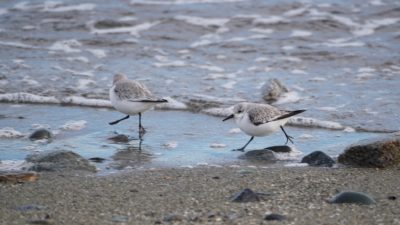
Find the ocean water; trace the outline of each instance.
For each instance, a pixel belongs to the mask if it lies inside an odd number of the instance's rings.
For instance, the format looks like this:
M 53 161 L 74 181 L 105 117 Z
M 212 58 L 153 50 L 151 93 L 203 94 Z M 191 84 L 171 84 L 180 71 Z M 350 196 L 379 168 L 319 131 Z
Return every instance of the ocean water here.
M 101 1 L 1 1 L 0 9 L 0 131 L 13 129 L 17 138 L 0 137 L 0 160 L 22 160 L 27 154 L 37 151 L 67 148 L 78 152 L 86 157 L 103 156 L 113 162 L 113 154 L 129 147 L 107 143 L 107 138 L 115 132 L 135 135 L 136 122 L 134 117 L 119 127 L 108 127 L 107 123 L 121 115 L 109 109 L 108 93 L 114 73 L 122 73 L 145 84 L 157 95 L 170 98 L 174 102 L 146 115 L 146 122 L 152 126 L 143 144 L 148 160 L 143 164 L 148 166 L 167 165 L 182 166 L 186 165 L 236 163 L 238 154 L 229 150 L 245 143 L 248 137 L 243 134 L 232 134 L 228 131 L 235 128 L 233 123 L 222 123 L 217 115 L 223 115 L 225 108 L 239 101 L 263 102 L 260 88 L 271 78 L 278 78 L 291 92 L 274 104 L 281 109 L 307 109 L 303 116 L 314 124 L 292 121 L 287 130 L 296 138 L 296 148 L 305 154 L 314 150 L 323 150 L 334 156 L 340 153 L 346 145 L 382 132 L 398 131 L 400 127 L 399 105 L 400 99 L 400 3 L 396 1 L 375 0 L 367 1 L 253 1 L 239 0 Z M 54 130 L 61 130 L 50 144 L 32 143 L 25 138 L 33 129 L 44 124 Z M 255 139 L 250 147 L 257 148 L 283 144 L 283 135 L 278 133 L 268 137 Z M 81 129 L 67 131 L 60 129 L 69 121 L 80 122 Z M 193 157 L 186 157 L 189 150 L 199 152 Z M 180 130 L 190 130 L 191 135 L 180 135 Z M 95 115 L 97 121 L 84 115 Z M 21 115 L 26 119 L 19 119 L 14 115 Z

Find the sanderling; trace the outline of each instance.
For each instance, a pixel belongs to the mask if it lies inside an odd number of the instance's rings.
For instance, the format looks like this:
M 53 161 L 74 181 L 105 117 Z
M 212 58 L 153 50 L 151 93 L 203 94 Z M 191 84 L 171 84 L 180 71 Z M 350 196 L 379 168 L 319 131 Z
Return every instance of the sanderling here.
M 167 100 L 161 98 L 157 98 L 150 92 L 146 86 L 138 82 L 133 80 L 129 80 L 125 75 L 115 74 L 113 80 L 113 85 L 110 89 L 109 95 L 111 103 L 115 109 L 127 115 L 127 116 L 123 118 L 109 123 L 111 125 L 116 124 L 123 120 L 128 119 L 132 115 L 139 114 L 139 138 L 141 139 L 145 132 L 144 128 L 141 124 L 141 113 L 150 109 L 157 104 L 167 102 Z
M 286 137 L 286 145 L 288 141 L 292 142 L 293 137 L 289 136 L 286 132 L 283 127 L 287 122 L 290 117 L 303 112 L 306 110 L 300 110 L 290 111 L 280 110 L 270 105 L 266 104 L 250 103 L 244 102 L 237 104 L 233 107 L 233 114 L 222 120 L 225 121 L 229 119 L 234 118 L 236 123 L 242 131 L 251 136 L 250 140 L 241 148 L 234 150 L 239 151 L 244 151 L 248 144 L 253 140 L 255 136 L 266 136 L 271 134 L 279 128 L 283 131 Z

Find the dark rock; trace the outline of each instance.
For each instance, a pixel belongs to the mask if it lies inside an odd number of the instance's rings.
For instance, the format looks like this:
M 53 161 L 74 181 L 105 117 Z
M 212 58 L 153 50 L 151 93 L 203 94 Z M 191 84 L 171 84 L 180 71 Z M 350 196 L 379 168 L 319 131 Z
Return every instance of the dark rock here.
M 51 132 L 46 129 L 39 129 L 35 131 L 29 136 L 29 139 L 33 141 L 38 140 L 47 139 L 51 139 L 52 137 L 52 136 Z
M 396 165 L 400 165 L 400 132 L 392 134 L 385 138 L 381 139 L 368 139 L 352 145 L 346 149 L 345 149 L 343 153 L 339 155 L 338 162 L 349 165 L 364 167 L 384 168 Z
M 238 158 L 252 161 L 258 161 L 267 162 L 269 163 L 274 162 L 277 160 L 275 156 L 273 151 L 267 149 L 264 149 L 260 150 L 252 150 L 247 152 L 243 155 L 242 155 Z
M 315 151 L 305 156 L 301 161 L 301 163 L 307 163 L 311 166 L 322 167 L 332 167 L 335 163 L 335 162 L 332 158 L 321 151 Z
M 332 203 L 345 203 L 364 204 L 368 205 L 372 204 L 375 204 L 376 202 L 374 199 L 367 195 L 363 193 L 359 192 L 352 192 L 348 191 L 346 192 L 342 192 L 336 195 L 331 199 L 327 202 Z
M 290 147 L 286 145 L 283 145 L 279 146 L 271 146 L 264 149 L 270 150 L 277 153 L 288 153 L 292 151 L 291 147 Z
M 231 197 L 231 201 L 236 202 L 244 203 L 245 202 L 255 202 L 260 201 L 260 198 L 258 194 L 254 192 L 250 189 L 249 188 L 245 188 L 238 193 Z
M 97 163 L 101 163 L 105 161 L 106 159 L 105 158 L 97 157 L 93 157 L 88 159 L 91 161 Z
M 392 195 L 393 196 L 388 196 L 388 198 L 387 196 L 388 200 L 393 200 L 391 201 L 397 200 L 397 197 Z
M 107 139 L 117 143 L 125 143 L 129 142 L 129 140 L 128 136 L 122 134 L 118 134 L 120 135 L 117 135 L 109 138 Z
M 90 164 L 88 160 L 85 159 L 79 155 L 71 151 L 58 150 L 60 151 L 44 152 L 40 154 L 36 154 L 28 155 L 26 158 L 27 161 L 35 164 L 29 170 L 40 171 L 47 171 L 66 172 L 76 170 L 80 170 L 94 172 L 96 171 L 96 167 Z
M 288 90 L 278 79 L 275 78 L 269 79 L 266 84 L 265 83 L 261 89 L 262 91 L 262 97 L 266 102 L 271 103 L 277 101 L 281 95 L 288 92 Z
M 286 216 L 278 214 L 272 213 L 273 214 L 269 214 L 264 217 L 264 220 L 272 221 L 273 220 L 277 221 L 281 221 L 286 219 Z

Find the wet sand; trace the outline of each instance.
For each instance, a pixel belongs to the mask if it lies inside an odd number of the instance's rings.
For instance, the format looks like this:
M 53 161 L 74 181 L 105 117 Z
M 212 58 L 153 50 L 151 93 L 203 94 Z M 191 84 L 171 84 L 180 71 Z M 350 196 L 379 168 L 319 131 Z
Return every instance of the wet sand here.
M 114 175 L 96 176 L 89 174 L 65 174 L 43 173 L 37 182 L 18 184 L 0 184 L 0 197 L 2 201 L 0 208 L 0 224 L 148 224 L 308 224 L 400 224 L 400 200 L 398 199 L 400 191 L 400 174 L 398 168 L 384 170 L 372 169 L 338 168 L 272 168 L 266 169 L 245 167 L 239 168 L 225 167 L 214 168 L 139 170 L 135 170 Z M 325 201 L 340 191 L 359 191 L 369 194 L 378 202 L 374 205 L 330 204 Z M 260 202 L 236 203 L 231 201 L 230 197 L 244 188 L 249 188 L 256 192 L 266 193 Z M 288 217 L 285 221 L 279 222 L 263 221 L 264 216 L 270 213 L 277 213 Z M 395 195 L 395 200 L 387 198 Z

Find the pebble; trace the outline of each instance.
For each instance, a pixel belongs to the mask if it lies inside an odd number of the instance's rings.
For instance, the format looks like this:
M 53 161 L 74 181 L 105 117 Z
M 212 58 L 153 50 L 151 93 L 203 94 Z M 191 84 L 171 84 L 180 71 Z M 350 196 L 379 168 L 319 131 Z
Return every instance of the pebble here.
M 323 152 L 321 151 L 315 151 L 305 156 L 301 161 L 301 163 L 306 163 L 311 166 L 320 167 L 332 167 L 335 163 L 335 161 L 329 156 Z
M 128 136 L 122 134 L 118 134 L 118 135 L 108 138 L 108 140 L 110 140 L 116 143 L 125 143 L 129 142 L 129 140 Z
M 127 217 L 129 216 L 119 215 L 113 215 L 111 219 L 113 222 L 127 222 L 129 218 Z
M 343 203 L 365 204 L 367 205 L 374 204 L 377 202 L 371 197 L 364 193 L 359 192 L 345 191 L 346 192 L 341 192 L 328 201 L 330 203 L 334 203 L 338 204 Z
M 279 146 L 271 146 L 264 149 L 270 150 L 277 153 L 288 153 L 292 151 L 291 147 L 290 147 L 286 145 L 283 145 Z
M 286 216 L 274 213 L 273 213 L 266 215 L 264 218 L 264 220 L 273 221 L 273 220 L 277 221 L 281 221 L 286 219 Z
M 97 157 L 93 157 L 88 159 L 89 160 L 96 163 L 101 163 L 105 161 L 106 159 L 105 158 Z
M 29 204 L 25 205 L 22 205 L 15 208 L 16 210 L 24 212 L 34 210 L 41 210 L 46 208 L 45 206 L 34 204 Z
M 181 215 L 173 214 L 168 214 L 170 215 L 166 215 L 163 220 L 163 221 L 168 222 L 178 222 L 183 220 L 183 217 Z
M 79 170 L 94 172 L 96 171 L 96 167 L 90 164 L 88 160 L 85 159 L 81 156 L 71 151 L 59 150 L 55 151 L 49 151 L 43 152 L 39 154 L 31 154 L 26 157 L 26 161 L 33 163 L 33 166 L 29 169 L 38 172 L 45 171 L 52 171 L 65 172 Z
M 46 129 L 39 129 L 35 131 L 29 136 L 29 139 L 32 141 L 47 139 L 51 139 L 52 137 L 52 136 L 51 132 Z
M 250 189 L 249 188 L 245 188 L 233 196 L 231 197 L 231 201 L 236 202 L 242 203 L 249 202 L 256 202 L 260 201 L 260 198 L 257 193 L 256 193 Z
M 267 162 L 269 163 L 274 162 L 277 160 L 275 156 L 273 151 L 266 149 L 262 149 L 264 150 L 252 150 L 247 152 L 243 155 L 239 156 L 240 159 L 243 159 L 253 161 L 260 161 Z

